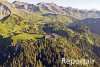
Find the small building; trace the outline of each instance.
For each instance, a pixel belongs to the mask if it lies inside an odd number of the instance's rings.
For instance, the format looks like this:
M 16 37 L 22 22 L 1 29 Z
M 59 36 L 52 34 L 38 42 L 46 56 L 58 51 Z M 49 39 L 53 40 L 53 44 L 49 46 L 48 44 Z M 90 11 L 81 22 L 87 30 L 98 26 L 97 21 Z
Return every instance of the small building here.
M 57 35 L 56 34 L 52 34 L 50 35 L 44 35 L 44 39 L 52 39 L 57 37 Z

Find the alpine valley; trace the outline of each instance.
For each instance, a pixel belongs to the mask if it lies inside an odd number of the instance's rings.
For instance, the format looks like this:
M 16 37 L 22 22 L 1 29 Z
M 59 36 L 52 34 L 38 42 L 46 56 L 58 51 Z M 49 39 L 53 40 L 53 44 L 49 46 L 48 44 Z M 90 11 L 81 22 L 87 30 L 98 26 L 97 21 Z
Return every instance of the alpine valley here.
M 0 67 L 100 67 L 100 11 L 98 10 L 80 10 L 75 8 L 59 6 L 54 3 L 49 3 L 41 2 L 37 4 L 31 4 L 24 2 L 15 1 L 12 3 L 11 3 L 6 0 L 0 0 Z M 62 58 L 73 59 L 91 59 L 95 60 L 93 64 L 73 64 L 72 66 L 69 64 L 62 64 Z

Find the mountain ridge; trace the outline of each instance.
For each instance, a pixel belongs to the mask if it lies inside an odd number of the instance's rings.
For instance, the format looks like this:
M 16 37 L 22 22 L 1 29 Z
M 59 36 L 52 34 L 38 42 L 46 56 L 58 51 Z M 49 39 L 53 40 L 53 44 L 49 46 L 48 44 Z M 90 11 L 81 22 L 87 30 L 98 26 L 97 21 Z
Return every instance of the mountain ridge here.
M 1 17 L 0 20 L 7 16 L 11 14 L 19 15 L 20 14 L 20 10 L 16 9 L 15 6 L 10 3 L 6 0 L 0 0 L 0 8 L 1 6 L 0 12 L 1 10 L 0 17 Z M 4 12 L 9 13 L 7 14 L 3 14 Z M 3 17 L 2 18 L 2 16 L 3 16 Z
M 100 18 L 100 11 L 91 9 L 92 10 L 80 10 L 75 8 L 69 7 L 67 7 L 59 6 L 54 3 L 49 3 L 42 2 L 35 4 L 35 5 L 40 7 L 48 13 L 58 14 L 62 14 L 70 16 L 74 18 L 79 19 L 92 18 Z M 25 2 L 19 2 L 23 4 Z M 13 4 L 15 3 L 17 2 L 13 2 Z M 29 2 L 28 4 L 30 5 Z M 33 9 L 34 9 L 34 8 L 33 7 Z
M 35 13 L 36 12 L 46 14 L 46 13 L 59 14 L 66 15 L 72 17 L 76 19 L 80 19 L 91 18 L 100 18 L 100 11 L 92 9 L 93 10 L 80 10 L 75 8 L 69 7 L 58 6 L 57 4 L 53 3 L 48 3 L 42 2 L 35 4 L 26 3 L 26 2 L 15 1 L 11 3 L 10 3 L 6 0 L 1 0 L 0 2 L 6 6 L 8 7 L 11 12 L 11 13 L 16 14 L 16 15 L 20 13 L 20 9 L 22 12 L 31 13 Z
M 100 31 L 99 33 L 100 27 L 100 18 L 95 19 L 97 18 L 86 18 L 86 19 L 75 21 L 76 24 L 76 22 L 80 23 L 81 22 L 85 24 L 90 28 L 91 32 L 95 33 L 96 34 L 100 35 Z

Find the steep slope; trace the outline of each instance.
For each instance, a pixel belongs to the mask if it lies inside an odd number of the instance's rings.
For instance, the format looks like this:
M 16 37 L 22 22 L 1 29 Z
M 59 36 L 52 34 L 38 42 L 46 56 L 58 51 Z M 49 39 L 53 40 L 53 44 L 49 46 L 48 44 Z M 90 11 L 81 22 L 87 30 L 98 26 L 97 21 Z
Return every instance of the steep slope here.
M 38 8 L 33 4 L 23 3 L 25 2 L 14 1 L 13 3 L 17 9 L 24 10 L 31 12 L 39 11 L 38 10 Z
M 65 7 L 59 6 L 53 3 L 47 3 L 41 2 L 36 5 L 38 5 L 49 13 L 57 14 L 61 14 L 69 16 L 74 18 L 77 19 L 91 18 L 100 18 L 100 11 L 94 10 L 81 10 L 70 7 Z
M 49 13 L 41 15 L 44 17 L 47 17 L 51 19 L 51 22 L 59 22 L 66 23 L 70 23 L 75 20 L 76 19 L 74 19 L 71 17 L 64 15 L 60 14 L 56 14 Z
M 37 30 L 40 31 L 44 31 L 40 33 L 44 36 L 42 36 L 37 34 L 31 33 L 31 34 L 25 30 L 28 33 L 19 33 L 15 34 L 11 37 L 3 38 L 4 37 L 0 36 L 0 60 L 3 60 L 1 61 L 0 62 L 0 66 L 3 67 L 8 67 L 6 66 L 14 67 L 18 66 L 19 67 L 23 67 L 27 66 L 32 67 L 49 67 L 47 66 L 54 67 L 52 66 L 59 67 L 69 67 L 72 65 L 68 64 L 62 64 L 62 60 L 61 59 L 65 57 L 65 58 L 70 59 L 68 58 L 77 59 L 90 59 L 90 58 L 95 60 L 94 64 L 83 65 L 79 65 L 75 64 L 72 66 L 92 67 L 99 67 L 100 65 L 99 63 L 100 61 L 98 58 L 100 57 L 99 51 L 100 53 L 100 41 L 99 43 L 100 38 L 96 37 L 89 32 L 89 29 L 87 29 L 87 26 L 82 24 L 77 24 L 70 27 L 65 23 L 59 22 L 56 23 L 48 23 L 42 26 L 42 29 Z M 15 43 L 17 44 L 12 44 L 12 40 L 17 42 Z M 31 24 L 29 25 L 33 25 L 33 26 L 35 25 Z M 32 29 L 33 31 L 35 30 L 33 29 Z M 1 52 L 2 50 L 3 52 L 3 53 Z
M 81 19 L 90 18 L 100 18 L 100 11 L 94 10 L 81 10 L 70 7 L 62 7 L 62 8 L 66 13 L 67 15 L 73 17 L 77 19 Z
M 99 32 L 100 28 L 100 19 L 98 18 L 99 19 L 91 18 L 86 18 L 88 19 L 79 20 L 74 23 L 81 22 L 85 24 L 90 28 L 91 32 L 96 33 L 94 34 L 99 34 L 100 36 L 100 30 Z
M 23 2 L 18 1 L 14 1 L 12 4 L 18 9 L 23 11 L 27 13 L 32 13 L 36 12 L 45 13 L 45 10 L 44 10 L 38 6 L 34 4 L 31 4 Z
M 67 12 L 66 14 L 64 14 L 62 13 L 62 9 L 65 9 L 64 7 L 60 7 L 56 5 L 53 3 L 41 3 L 44 5 L 46 5 L 46 8 L 44 6 L 42 7 L 38 3 L 36 7 L 34 4 L 30 4 L 33 5 L 30 7 L 28 3 L 18 2 L 13 3 L 13 5 L 5 0 L 1 0 L 3 1 L 0 1 L 2 5 L 1 7 L 5 7 L 4 6 L 8 9 L 3 8 L 4 12 L 6 9 L 7 16 L 0 21 L 0 67 L 70 67 L 72 66 L 71 63 L 67 64 L 62 64 L 62 58 L 80 60 L 81 58 L 84 62 L 84 59 L 89 60 L 94 60 L 94 62 L 89 64 L 73 64 L 73 67 L 100 67 L 100 36 L 95 34 L 91 33 L 89 28 L 85 24 L 81 23 L 81 20 L 79 22 L 73 23 L 69 25 L 69 23 L 76 20 L 72 18 L 77 18 L 81 19 L 87 17 L 85 15 L 84 17 L 80 15 L 81 16 L 77 17 L 81 13 L 79 10 L 70 8 L 66 9 L 67 11 L 64 10 L 64 12 Z M 46 11 L 48 13 L 41 14 L 36 11 L 35 13 L 35 6 L 36 8 L 39 6 L 39 9 L 41 8 L 42 9 L 38 11 L 42 13 L 41 11 L 42 10 Z M 19 11 L 22 11 L 23 14 L 20 14 Z M 94 21 L 96 20 L 94 19 L 91 22 Z M 99 23 L 99 19 L 98 21 L 97 25 Z M 66 17 L 66 15 L 68 12 L 68 14 Z M 90 22 L 89 18 L 88 22 Z M 84 13 L 82 13 L 82 14 L 86 14 Z M 20 5 L 22 4 L 23 6 Z M 48 10 L 45 9 L 47 9 L 48 7 Z M 95 12 L 94 10 L 93 13 Z M 72 11 L 72 16 L 71 14 Z M 91 17 L 93 16 L 88 16 Z M 53 5 L 53 9 L 52 7 Z M 75 17 L 74 15 L 75 13 Z
M 12 3 L 14 8 L 15 7 L 18 9 L 23 11 L 27 13 L 32 13 L 39 12 L 45 14 L 46 13 L 59 14 L 66 15 L 72 17 L 76 19 L 80 19 L 91 18 L 100 18 L 100 11 L 96 10 L 80 10 L 75 8 L 69 7 L 67 7 L 59 6 L 53 3 L 49 3 L 41 2 L 37 4 L 31 4 L 23 2 L 15 1 Z
M 14 6 L 6 0 L 0 0 L 0 8 L 1 6 L 0 11 L 0 16 L 1 18 L 0 19 L 2 19 L 10 14 L 20 15 L 21 12 L 19 10 L 14 7 L 16 6 Z
M 35 4 L 24 3 L 24 2 L 15 1 L 14 3 L 13 1 L 13 5 L 18 9 L 23 10 L 27 12 L 32 12 L 30 13 L 39 12 L 46 13 L 59 14 L 66 15 L 72 17 L 76 19 L 80 19 L 91 18 L 100 18 L 100 11 L 96 10 L 81 10 L 70 7 L 65 7 L 59 6 L 54 3 L 49 3 L 41 2 L 37 4 L 33 5 Z
M 56 14 L 61 14 L 73 17 L 74 18 L 78 19 L 91 18 L 96 18 L 100 17 L 100 12 L 99 11 L 91 10 L 81 10 L 70 7 L 65 7 L 59 6 L 53 3 L 47 3 L 41 2 L 36 5 L 38 5 L 49 13 Z
M 4 18 L 4 17 L 9 15 L 11 13 L 7 6 L 6 6 L 0 2 L 0 20 Z
M 63 14 L 65 12 L 60 8 L 61 7 L 53 3 L 49 3 L 41 2 L 36 5 L 38 5 L 49 13 L 59 14 Z

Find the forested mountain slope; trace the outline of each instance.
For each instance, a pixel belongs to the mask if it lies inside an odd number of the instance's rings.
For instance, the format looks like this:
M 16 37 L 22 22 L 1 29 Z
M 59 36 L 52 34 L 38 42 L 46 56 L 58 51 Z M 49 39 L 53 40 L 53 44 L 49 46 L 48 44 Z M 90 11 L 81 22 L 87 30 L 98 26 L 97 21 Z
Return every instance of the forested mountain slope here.
M 84 15 L 81 12 L 81 10 L 75 10 L 77 9 L 68 8 L 60 7 L 53 3 L 44 3 L 42 2 L 37 4 L 37 5 L 25 3 L 17 1 L 13 2 L 12 4 L 8 2 L 5 0 L 0 0 L 0 7 L 3 9 L 0 9 L 1 13 L 0 12 L 0 17 L 2 14 L 2 17 L 0 21 L 0 67 L 71 67 L 71 65 L 69 64 L 62 64 L 62 58 L 71 59 L 93 59 L 95 63 L 91 64 L 85 64 L 87 65 L 81 64 L 73 64 L 73 67 L 100 67 L 100 43 L 100 36 L 93 33 L 89 27 L 89 22 L 85 21 L 88 23 L 81 23 L 80 19 L 85 18 L 89 17 L 89 18 L 93 17 L 97 18 L 99 17 L 99 13 L 97 10 L 96 12 L 92 11 L 93 13 L 93 15 L 92 16 L 90 12 L 87 17 L 85 15 L 84 17 L 79 15 L 78 14 Z M 72 16 L 71 13 L 71 9 L 72 9 Z M 90 11 L 85 11 L 86 13 Z M 91 23 L 95 23 L 94 22 L 91 21 Z M 78 15 L 79 17 L 75 17 Z M 66 14 L 62 14 L 65 13 L 67 13 Z M 69 15 L 67 15 L 68 12 Z M 75 16 L 73 16 L 74 13 Z M 76 21 L 78 22 L 73 22 Z M 99 23 L 98 21 L 97 24 Z

